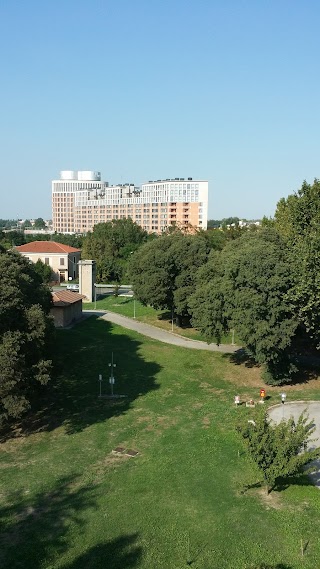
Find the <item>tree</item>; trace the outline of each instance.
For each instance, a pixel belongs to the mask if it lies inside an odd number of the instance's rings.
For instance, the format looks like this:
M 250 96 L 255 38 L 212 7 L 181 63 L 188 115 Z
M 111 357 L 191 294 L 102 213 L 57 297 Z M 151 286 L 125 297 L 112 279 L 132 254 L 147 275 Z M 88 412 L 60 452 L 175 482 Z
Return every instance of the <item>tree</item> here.
M 195 275 L 198 268 L 206 262 L 209 249 L 206 241 L 201 235 L 184 235 L 180 232 L 176 232 L 169 235 L 163 235 L 141 247 L 132 257 L 130 264 L 130 271 L 131 283 L 137 297 L 143 304 L 152 306 L 157 309 L 174 310 L 177 320 L 177 324 L 181 325 L 183 316 L 189 318 L 188 298 L 194 289 Z
M 227 233 L 219 229 L 212 228 L 214 229 L 203 230 L 199 230 L 199 235 L 205 239 L 206 239 L 207 243 L 209 249 L 222 250 L 226 243 L 228 239 Z
M 42 219 L 44 218 L 38 217 L 40 218 L 36 218 L 34 222 L 34 228 L 37 229 L 45 229 L 46 225 L 44 220 Z
M 7 249 L 8 249 L 14 246 L 19 246 L 25 244 L 25 240 L 23 232 L 14 230 L 15 231 L 9 231 L 4 234 L 2 239 L 1 241 L 1 245 Z
M 237 240 L 229 242 L 221 252 L 211 253 L 207 265 L 200 270 L 197 276 L 197 289 L 190 297 L 189 304 L 192 317 L 191 323 L 209 338 L 220 342 L 222 332 L 232 328 L 236 329 L 249 354 L 260 364 L 264 364 L 264 376 L 268 383 L 279 384 L 287 380 L 297 370 L 290 358 L 291 345 L 297 328 L 298 322 L 289 297 L 292 284 L 290 263 L 288 259 L 286 246 L 274 230 L 261 230 L 256 233 L 247 233 Z
M 253 423 L 247 421 L 237 427 L 246 445 L 251 457 L 258 467 L 263 476 L 268 494 L 273 489 L 280 478 L 285 478 L 302 473 L 306 465 L 308 465 L 314 460 L 320 457 L 320 447 L 312 449 L 307 449 L 307 444 L 315 430 L 314 422 L 309 420 L 305 415 L 301 414 L 296 423 L 292 417 L 288 421 L 283 420 L 277 424 L 271 423 L 265 411 L 258 414 Z
M 30 401 L 36 390 L 36 385 L 45 384 L 49 381 L 51 372 L 51 363 L 50 353 L 53 334 L 53 324 L 49 314 L 52 302 L 50 291 L 42 282 L 32 263 L 17 253 L 0 249 L 0 272 L 1 276 L 0 285 L 0 424 L 12 417 L 20 417 L 30 406 Z
M 97 264 L 97 282 L 113 280 L 120 283 L 126 272 L 127 263 L 133 252 L 137 250 L 141 244 L 147 241 L 149 235 L 143 229 L 129 218 L 129 219 L 112 220 L 111 222 L 97 224 L 93 229 L 92 233 L 88 233 L 83 242 L 82 257 L 95 259 Z
M 320 348 L 320 303 L 319 299 L 320 273 L 320 239 L 319 235 L 320 217 L 320 180 L 315 179 L 312 185 L 304 181 L 301 187 L 297 192 L 286 199 L 282 198 L 278 203 L 275 215 L 275 226 L 286 242 L 292 266 L 292 277 L 294 285 L 291 292 L 290 299 L 304 332 L 315 347 Z
M 44 283 L 50 283 L 53 279 L 52 270 L 50 266 L 44 263 L 39 259 L 38 260 L 34 265 L 35 270 L 41 278 Z
M 304 181 L 300 189 L 286 199 L 283 198 L 278 202 L 275 214 L 275 224 L 276 228 L 283 237 L 287 239 L 292 243 L 305 237 L 309 234 L 318 230 L 320 222 L 320 180 L 315 179 L 312 185 Z
M 30 229 L 32 226 L 31 221 L 28 219 L 26 219 L 23 223 L 21 227 L 23 230 L 26 229 Z

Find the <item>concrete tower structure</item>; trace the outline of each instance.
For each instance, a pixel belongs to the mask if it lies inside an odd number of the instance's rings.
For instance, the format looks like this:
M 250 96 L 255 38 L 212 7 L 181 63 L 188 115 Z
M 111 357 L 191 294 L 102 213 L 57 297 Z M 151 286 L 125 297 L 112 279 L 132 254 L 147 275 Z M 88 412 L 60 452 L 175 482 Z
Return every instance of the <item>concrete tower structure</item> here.
M 79 270 L 79 293 L 85 296 L 87 302 L 93 302 L 94 298 L 94 292 L 96 277 L 96 261 L 92 260 L 80 260 L 78 264 Z

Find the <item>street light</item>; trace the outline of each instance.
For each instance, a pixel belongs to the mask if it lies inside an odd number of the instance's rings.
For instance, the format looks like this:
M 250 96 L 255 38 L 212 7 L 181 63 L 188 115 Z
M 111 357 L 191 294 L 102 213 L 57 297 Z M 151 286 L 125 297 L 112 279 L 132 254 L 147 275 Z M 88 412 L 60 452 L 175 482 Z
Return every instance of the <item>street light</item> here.
M 282 411 L 282 418 L 284 418 L 284 406 L 286 398 L 286 394 L 284 393 L 285 392 L 281 393 Z

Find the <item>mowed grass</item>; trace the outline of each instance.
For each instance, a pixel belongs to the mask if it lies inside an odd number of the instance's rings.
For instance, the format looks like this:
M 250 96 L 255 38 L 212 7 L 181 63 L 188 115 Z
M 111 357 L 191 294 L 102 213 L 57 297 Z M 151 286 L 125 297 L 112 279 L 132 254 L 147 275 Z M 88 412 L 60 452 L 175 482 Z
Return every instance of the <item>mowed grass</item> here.
M 176 326 L 175 318 L 172 325 L 172 318 L 171 313 L 167 311 L 157 310 L 150 306 L 144 306 L 137 300 L 135 300 L 131 297 L 126 297 L 109 295 L 93 303 L 85 303 L 83 306 L 84 309 L 93 310 L 96 305 L 97 310 L 109 310 L 130 318 L 135 318 L 139 321 L 156 326 L 168 331 L 172 331 L 177 334 L 194 340 L 205 341 L 207 340 L 200 332 L 189 325 L 185 325 L 181 327 Z M 236 334 L 233 336 L 232 332 L 222 337 L 221 344 L 231 344 L 233 339 L 235 343 L 240 345 L 241 343 Z
M 2 525 L 0 559 L 0 568 L 56 569 L 178 569 L 189 566 L 199 569 L 249 569 L 263 564 L 290 569 L 314 569 L 320 566 L 320 492 L 305 478 L 289 486 L 285 484 L 267 498 L 257 483 L 261 477 L 244 452 L 235 430 L 239 414 L 251 417 L 252 409 L 234 408 L 233 397 L 238 392 L 242 398 L 256 397 L 261 386 L 259 369 L 236 365 L 226 355 L 183 349 L 153 341 L 92 316 L 74 328 L 58 332 L 56 347 L 60 362 L 59 378 L 51 385 L 49 401 L 43 411 L 36 414 L 15 437 L 2 442 L 0 448 L 1 492 L 0 497 Z M 111 401 L 99 398 L 98 374 L 103 374 L 103 393 L 109 392 L 108 377 L 112 351 L 117 365 L 115 369 L 115 393 L 126 394 L 126 398 Z M 317 380 L 312 380 L 310 391 L 306 385 L 289 388 L 289 398 L 317 398 Z M 139 454 L 134 458 L 111 452 L 117 447 L 136 450 Z M 270 403 L 278 402 L 280 390 L 267 388 Z M 301 557 L 301 544 L 306 547 L 305 556 Z

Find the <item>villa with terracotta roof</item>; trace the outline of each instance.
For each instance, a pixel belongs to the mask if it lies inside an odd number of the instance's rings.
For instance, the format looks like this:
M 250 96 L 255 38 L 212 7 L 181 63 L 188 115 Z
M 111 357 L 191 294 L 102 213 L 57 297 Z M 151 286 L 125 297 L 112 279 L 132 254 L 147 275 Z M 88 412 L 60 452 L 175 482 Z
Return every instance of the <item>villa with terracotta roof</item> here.
M 44 263 L 51 267 L 53 275 L 53 281 L 59 282 L 68 281 L 70 277 L 74 279 L 78 278 L 79 273 L 78 264 L 81 254 L 81 250 L 73 247 L 52 241 L 34 241 L 27 244 L 15 247 L 16 250 L 31 261 L 35 263 L 40 259 Z

